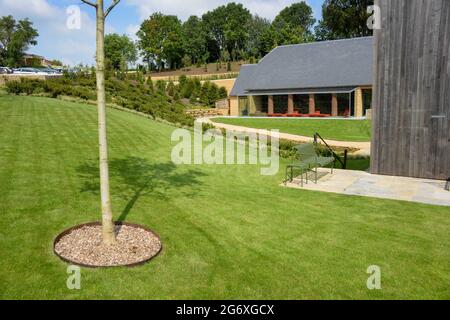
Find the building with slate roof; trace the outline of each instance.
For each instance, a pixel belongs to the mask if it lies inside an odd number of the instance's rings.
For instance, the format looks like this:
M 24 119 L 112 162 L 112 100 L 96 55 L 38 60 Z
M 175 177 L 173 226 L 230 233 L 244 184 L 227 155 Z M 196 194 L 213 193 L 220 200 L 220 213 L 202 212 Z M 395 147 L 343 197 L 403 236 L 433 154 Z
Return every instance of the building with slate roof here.
M 363 117 L 371 107 L 373 72 L 373 37 L 368 37 L 283 46 L 274 49 L 257 64 L 242 66 L 241 71 L 230 94 L 230 116 L 346 116 Z

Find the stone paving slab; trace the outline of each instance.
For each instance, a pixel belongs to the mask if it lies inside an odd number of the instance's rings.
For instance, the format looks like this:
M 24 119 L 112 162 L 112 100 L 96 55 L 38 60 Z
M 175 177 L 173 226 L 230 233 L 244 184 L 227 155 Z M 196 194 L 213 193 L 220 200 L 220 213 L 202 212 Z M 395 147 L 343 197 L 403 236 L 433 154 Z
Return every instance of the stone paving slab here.
M 444 206 L 450 206 L 450 192 L 445 190 L 445 181 L 400 177 L 373 175 L 368 172 L 336 169 L 332 175 L 329 169 L 322 168 L 318 170 L 320 178 L 317 184 L 310 180 L 303 188 L 300 185 L 301 181 L 299 176 L 292 183 L 288 183 L 286 187 L 317 191 L 360 196 L 407 201 L 428 204 Z

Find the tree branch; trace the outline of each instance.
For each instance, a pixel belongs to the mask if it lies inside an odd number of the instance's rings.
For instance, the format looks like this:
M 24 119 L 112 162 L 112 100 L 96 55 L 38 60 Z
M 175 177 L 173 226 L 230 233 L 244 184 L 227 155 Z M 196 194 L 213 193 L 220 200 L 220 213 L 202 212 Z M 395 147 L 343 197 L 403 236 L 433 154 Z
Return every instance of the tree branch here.
M 112 4 L 111 5 L 107 10 L 105 13 L 104 17 L 106 18 L 109 14 L 114 8 L 116 6 L 119 4 L 120 0 L 114 0 L 114 3 Z
M 90 2 L 92 1 L 86 0 L 80 0 L 84 3 L 87 4 L 96 8 L 97 6 L 97 4 Z

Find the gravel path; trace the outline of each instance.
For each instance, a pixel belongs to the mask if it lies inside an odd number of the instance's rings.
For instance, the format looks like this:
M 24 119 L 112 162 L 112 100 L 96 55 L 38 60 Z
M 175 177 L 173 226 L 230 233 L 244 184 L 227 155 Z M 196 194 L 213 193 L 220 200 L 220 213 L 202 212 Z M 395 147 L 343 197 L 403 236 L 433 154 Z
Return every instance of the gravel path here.
M 356 142 L 338 141 L 330 140 L 326 139 L 326 142 L 332 147 L 341 147 L 345 148 L 358 149 L 358 151 L 354 152 L 354 155 L 366 156 L 370 156 L 371 148 L 371 142 Z M 196 120 L 200 122 L 212 124 L 218 128 L 232 130 L 238 132 L 263 134 L 267 136 L 272 136 L 271 132 L 266 130 L 245 127 L 214 122 L 214 118 L 201 118 Z M 280 133 L 278 138 L 293 141 L 303 143 L 308 143 L 313 141 L 313 137 L 307 137 L 303 136 L 284 133 Z

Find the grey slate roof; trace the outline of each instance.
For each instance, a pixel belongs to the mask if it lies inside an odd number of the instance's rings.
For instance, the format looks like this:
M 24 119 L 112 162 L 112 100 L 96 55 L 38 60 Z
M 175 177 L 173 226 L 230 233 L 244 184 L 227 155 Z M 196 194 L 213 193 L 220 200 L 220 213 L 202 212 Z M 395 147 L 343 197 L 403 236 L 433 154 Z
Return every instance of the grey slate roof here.
M 354 87 L 372 84 L 373 52 L 373 37 L 368 37 L 351 39 L 328 41 L 278 47 L 268 54 L 256 65 L 242 69 L 232 93 L 239 95 L 259 94 L 286 91 L 309 91 L 306 89 L 321 89 L 325 91 L 329 88 Z
M 260 90 L 250 91 L 246 90 L 243 94 L 240 94 L 240 96 L 253 95 L 253 96 L 264 95 L 275 95 L 304 94 L 302 95 L 311 94 L 320 94 L 343 93 L 350 93 L 356 90 L 356 86 L 350 86 L 348 87 L 334 87 L 312 88 L 286 89 L 276 89 Z
M 252 80 L 252 74 L 255 69 L 258 66 L 255 64 L 249 64 L 245 65 L 242 65 L 240 71 L 238 78 L 237 78 L 230 94 L 230 96 L 243 96 L 247 94 L 247 92 L 246 91 Z

